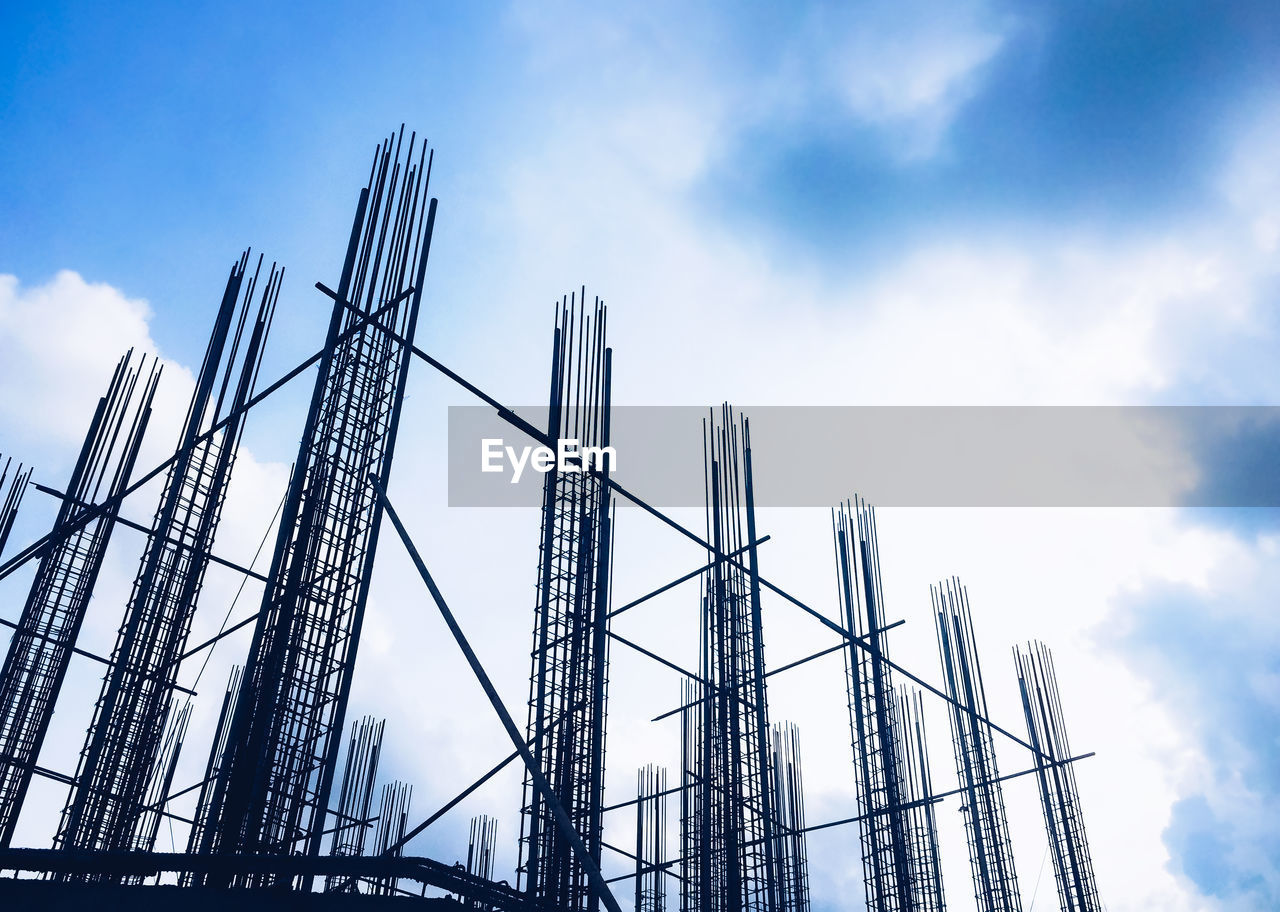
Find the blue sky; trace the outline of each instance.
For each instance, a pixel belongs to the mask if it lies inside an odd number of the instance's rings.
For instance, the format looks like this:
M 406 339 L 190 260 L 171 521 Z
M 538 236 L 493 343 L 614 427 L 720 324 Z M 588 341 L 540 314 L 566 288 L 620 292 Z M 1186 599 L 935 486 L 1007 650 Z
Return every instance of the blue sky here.
M 347 173 L 368 154 L 369 138 L 415 113 L 449 160 L 441 175 L 447 189 L 464 180 L 483 181 L 496 163 L 568 110 L 629 92 L 635 79 L 698 79 L 716 86 L 710 103 L 734 108 L 714 163 L 687 188 L 711 220 L 757 231 L 797 252 L 838 260 L 927 232 L 1075 225 L 1115 233 L 1180 217 L 1214 197 L 1213 176 L 1233 120 L 1266 97 L 1278 27 L 1266 4 L 1108 3 L 1083 6 L 959 4 L 941 14 L 929 4 L 794 5 L 785 14 L 759 4 L 730 17 L 725 10 L 654 8 L 617 15 L 621 39 L 590 15 L 564 12 L 552 43 L 529 33 L 501 5 L 382 4 L 375 15 L 359 16 L 358 5 L 327 4 L 308 14 L 236 4 L 148 5 L 38 4 L 8 13 L 4 41 L 5 170 L 24 177 L 4 186 L 6 267 L 46 276 L 73 259 L 105 280 L 126 280 L 149 298 L 170 299 L 205 288 L 194 268 L 164 269 L 173 248 L 238 244 L 256 236 L 293 247 L 299 218 L 319 229 L 339 221 L 347 202 L 315 199 L 315 183 Z M 868 86 L 843 100 L 835 71 L 868 45 L 840 37 L 861 27 L 884 31 L 913 67 L 913 53 L 945 59 L 947 42 L 974 45 L 898 103 L 885 86 Z M 610 60 L 609 40 L 639 42 L 647 64 Z M 975 59 L 981 62 L 939 89 L 946 74 Z M 667 136 L 643 138 L 658 154 Z
M 110 363 L 131 344 L 164 356 L 170 413 L 179 409 L 228 265 L 247 244 L 289 268 L 265 375 L 279 373 L 318 347 L 327 310 L 312 282 L 334 280 L 353 202 L 377 139 L 405 122 L 432 139 L 440 214 L 420 342 L 510 402 L 542 400 L 552 300 L 583 283 L 610 301 L 618 400 L 631 403 L 856 404 L 1275 404 L 1280 392 L 1275 364 L 1280 226 L 1280 17 L 1269 3 L 879 1 L 850 4 L 629 4 L 609 11 L 578 4 L 117 4 L 25 4 L 0 13 L 0 398 L 0 449 L 36 463 L 41 481 L 59 484 Z M 882 541 L 906 629 L 902 650 L 932 670 L 925 585 L 953 572 L 969 575 L 980 630 L 998 658 L 1011 638 L 1049 638 L 1074 680 L 1073 740 L 1100 752 L 1081 776 L 1109 909 L 1272 909 L 1280 902 L 1273 750 L 1277 715 L 1274 517 L 1188 511 L 885 511 Z M 419 372 L 412 382 L 398 492 L 462 601 L 502 605 L 509 623 L 478 623 L 494 661 L 525 652 L 534 516 L 443 509 L 443 406 L 463 396 Z M 411 689 L 456 659 L 433 644 L 428 663 L 395 651 L 412 634 L 434 643 L 402 555 L 384 552 L 366 651 L 384 658 L 357 678 L 358 709 L 395 714 L 390 752 L 425 802 L 447 798 L 476 756 L 502 755 L 501 735 L 478 716 L 420 712 Z M 221 541 L 228 554 L 250 557 L 284 480 L 305 390 L 293 388 L 254 415 Z M 837 815 L 852 800 L 837 715 L 806 717 L 802 686 L 778 685 L 775 708 L 803 725 L 812 819 Z M 781 511 L 771 517 L 777 575 L 816 601 L 830 598 L 823 515 Z M 652 735 L 637 719 L 651 706 L 619 684 L 610 751 L 624 790 Z M 851 848 L 834 838 L 813 845 L 817 907 L 833 909 L 858 878 Z M 631 547 L 672 563 L 621 570 L 638 592 L 698 560 L 631 520 Z M 1189 453 L 1203 489 L 1240 483 L 1238 452 Z M 1032 794 L 1014 822 L 1028 892 L 1040 850 Z M 504 817 L 507 861 L 514 862 L 512 782 L 476 807 Z M 477 585 L 477 542 L 521 569 Z M 120 540 L 106 584 L 126 588 L 137 553 Z M 949 849 L 953 907 L 966 908 L 963 845 Z M 660 640 L 684 610 L 677 600 L 636 630 Z M 523 674 L 512 661 L 500 672 L 513 702 L 521 699 Z M 19 530 L 39 535 L 49 504 L 32 504 Z M 781 655 L 803 644 L 786 626 L 768 634 Z M 466 819 L 421 849 L 450 853 Z M 85 634 L 110 641 L 114 620 L 106 608 Z M 213 577 L 208 601 L 229 601 L 234 581 Z M 0 595 L 11 617 L 24 583 L 7 581 Z M 65 744 L 77 744 L 75 711 L 66 711 Z M 714 330 L 725 345 L 709 356 L 700 343 Z M 438 746 L 425 762 L 415 737 Z

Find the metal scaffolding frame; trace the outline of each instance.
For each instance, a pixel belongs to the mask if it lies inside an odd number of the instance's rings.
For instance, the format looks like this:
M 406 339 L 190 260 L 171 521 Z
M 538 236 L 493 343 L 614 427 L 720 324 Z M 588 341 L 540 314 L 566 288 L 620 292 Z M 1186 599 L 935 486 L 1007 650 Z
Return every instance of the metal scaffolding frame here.
M 284 272 L 272 265 L 252 322 L 248 320 L 263 261 L 260 256 L 255 273 L 246 279 L 249 251 L 243 253 L 230 272 L 177 446 L 178 458 L 170 467 L 149 537 L 79 760 L 75 784 L 69 795 L 54 846 L 93 850 L 151 850 L 155 815 L 145 813 L 155 792 L 171 768 L 158 762 L 174 697 L 179 666 L 201 590 L 246 416 L 240 409 L 252 395 Z M 208 435 L 229 413 L 236 416 Z M 180 739 L 168 745 L 176 751 Z
M 149 418 L 160 371 L 154 360 L 148 372 L 145 356 L 136 369 L 131 366 L 132 350 L 119 360 L 105 394 L 99 401 L 48 540 L 13 635 L 0 674 L 0 849 L 9 846 L 53 711 L 115 523 L 119 503 L 86 519 L 91 504 L 117 496 L 128 484 Z M 137 407 L 130 409 L 135 391 L 139 394 Z
M 234 268 L 175 455 L 135 482 L 128 481 L 146 418 L 136 419 L 123 448 L 133 453 L 105 490 L 67 490 L 55 530 L 0 565 L 0 580 L 34 556 L 77 573 L 71 541 L 103 549 L 123 498 L 166 470 L 165 488 L 113 656 L 104 685 L 76 778 L 35 767 L 43 727 L 30 743 L 25 785 L 33 771 L 72 785 L 55 855 L 0 849 L 0 865 L 72 879 L 134 882 L 157 871 L 179 872 L 183 884 L 309 890 L 318 875 L 330 891 L 401 894 L 400 877 L 446 890 L 475 908 L 620 911 L 600 868 L 603 848 L 631 859 L 637 909 L 665 908 L 665 876 L 679 879 L 681 912 L 808 912 L 807 832 L 859 822 L 870 909 L 943 911 L 935 805 L 949 795 L 1000 794 L 1000 781 L 1034 773 L 1040 783 L 1052 843 L 1071 864 L 1058 883 L 1065 904 L 1083 866 L 1096 904 L 1071 766 L 1061 715 L 1050 659 L 1018 657 L 1029 742 L 990 721 L 985 704 L 948 679 L 944 693 L 889 659 L 873 511 L 860 502 L 842 506 L 834 518 L 841 615 L 838 623 L 760 575 L 749 424 L 725 404 L 704 427 L 705 539 L 617 483 L 606 463 L 546 473 L 527 727 L 523 739 L 385 496 L 409 363 L 416 356 L 494 408 L 502 419 L 547 448 L 571 438 L 586 446 L 608 447 L 611 362 L 603 305 L 574 295 L 558 305 L 547 430 L 538 429 L 413 343 L 436 207 L 427 194 L 431 153 L 402 132 L 379 147 L 355 217 L 337 291 L 316 284 L 334 302 L 324 348 L 266 388 L 255 393 L 257 365 L 280 283 L 273 268 L 250 334 L 244 337 L 255 281 L 246 281 L 246 257 Z M 382 728 L 356 723 L 335 808 L 329 806 L 382 513 L 389 517 L 516 750 L 419 825 L 409 828 L 410 787 L 399 781 L 384 785 L 377 817 L 370 817 Z M 315 364 L 319 367 L 269 571 L 265 577 L 209 554 L 226 480 L 248 409 Z M 766 679 L 837 651 L 843 654 L 861 813 L 845 820 L 806 824 L 798 741 L 794 728 L 769 726 Z M 635 801 L 603 806 L 609 642 L 613 639 L 682 675 L 681 717 L 683 773 L 675 789 L 654 769 L 641 772 Z M 518 890 L 491 881 L 496 828 L 488 818 L 474 819 L 466 868 L 401 856 L 409 841 L 518 757 L 524 765 Z M 203 781 L 174 794 L 170 786 L 192 707 L 175 701 L 178 662 L 250 622 L 256 623 L 246 665 L 228 684 Z M 611 611 L 613 495 L 625 499 L 706 551 L 706 565 Z M 701 581 L 698 671 L 690 671 L 609 629 L 609 618 L 695 577 Z M 216 561 L 267 582 L 260 613 L 184 653 L 190 618 L 208 562 Z M 895 674 L 948 702 L 955 741 L 991 759 L 952 792 L 933 792 L 920 692 L 894 687 Z M 763 590 L 809 615 L 838 637 L 838 643 L 766 672 L 761 616 Z M 170 799 L 199 788 L 200 794 L 186 855 L 154 853 L 155 835 Z M 636 804 L 637 843 L 634 855 L 603 841 L 604 813 Z M 1035 767 L 1000 777 L 990 748 L 996 732 L 1032 751 Z M 665 799 L 680 792 L 681 856 L 665 859 Z M 979 675 L 966 602 L 959 637 L 974 661 L 956 659 L 957 680 Z M 64 674 L 79 626 L 78 617 L 51 638 Z M 0 513 L 0 548 L 11 521 L 15 486 Z M 365 855 L 367 829 L 376 822 L 371 856 Z M 93 581 L 68 603 L 87 600 Z
M 609 564 L 611 553 L 611 501 L 607 486 L 589 472 L 560 470 L 555 465 L 545 474 L 527 731 L 535 758 L 598 865 L 601 848 L 608 676 Z M 547 436 L 557 441 L 573 441 L 582 449 L 610 446 L 611 349 L 606 346 L 606 309 L 599 299 L 588 309 L 584 289 L 581 296 L 567 296 L 559 305 L 554 336 Z M 599 906 L 541 795 L 525 775 L 519 872 L 523 889 L 530 897 L 568 910 L 593 910 Z M 606 458 L 599 467 L 606 475 L 612 466 Z
M 967 591 L 955 578 L 930 587 L 936 626 L 938 646 L 947 693 L 954 701 L 949 714 L 958 780 L 965 793 L 964 813 L 975 899 L 979 912 L 1021 912 L 1022 906 L 992 734 L 987 723 L 988 707 Z
M 1035 641 L 1024 648 L 1014 647 L 1014 658 L 1029 739 L 1044 759 L 1036 774 L 1060 903 L 1063 912 L 1101 912 L 1103 907 L 1098 892 L 1078 792 L 1052 654 L 1044 644 Z

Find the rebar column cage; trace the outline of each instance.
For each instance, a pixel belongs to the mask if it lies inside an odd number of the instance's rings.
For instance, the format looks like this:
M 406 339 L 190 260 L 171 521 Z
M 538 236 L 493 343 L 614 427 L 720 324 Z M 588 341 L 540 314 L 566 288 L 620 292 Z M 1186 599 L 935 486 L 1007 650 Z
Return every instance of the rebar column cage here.
M 977 912 L 1021 912 L 1022 907 L 992 731 L 967 591 L 955 578 L 930 587 L 936 625 L 938 646 L 947 694 L 951 700 L 949 716 L 959 787 L 963 790 L 964 816 Z
M 372 473 L 385 480 L 390 473 L 414 335 L 420 307 L 436 206 L 427 197 L 431 158 L 427 147 L 402 132 L 377 148 L 368 185 L 361 192 L 334 303 L 311 402 L 284 505 L 272 563 L 229 730 L 226 749 L 206 809 L 191 830 L 190 850 L 197 853 L 319 854 L 378 537 L 381 510 L 368 480 Z M 234 878 L 245 885 L 274 882 L 273 878 L 254 875 Z M 306 890 L 311 879 L 302 877 L 294 885 Z
M 749 423 L 726 404 L 704 424 L 707 541 L 716 550 L 708 553 L 709 568 L 703 576 L 700 675 L 686 739 L 685 783 L 693 791 L 684 807 L 682 848 L 684 867 L 681 909 L 702 912 L 772 912 L 778 908 L 776 848 L 773 818 L 768 714 L 763 650 Z M 716 554 L 743 552 L 749 572 L 738 563 L 716 560 Z
M 1068 742 L 1054 663 L 1050 650 L 1042 643 L 1034 642 L 1021 649 L 1015 647 L 1014 656 L 1029 741 L 1036 753 L 1037 778 L 1061 909 L 1065 912 L 1099 912 L 1103 908 L 1097 889 L 1087 836 L 1082 816 L 1074 768 L 1067 760 L 1073 756 Z
M 363 855 L 385 725 L 385 721 L 367 716 L 352 724 L 340 790 L 337 818 L 329 855 L 344 857 Z M 355 880 L 331 875 L 326 879 L 325 892 L 355 892 Z
M 154 833 L 147 816 L 148 796 L 168 772 L 159 759 L 181 660 L 203 582 L 243 428 L 245 402 L 252 396 L 283 273 L 272 266 L 252 322 L 249 316 L 262 265 L 246 280 L 249 251 L 245 251 L 231 269 L 154 521 L 78 764 L 76 783 L 69 794 L 55 842 L 55 847 L 107 851 L 151 850 Z
M 832 513 L 839 599 L 844 627 L 862 641 L 861 645 L 849 640 L 844 651 L 848 703 L 859 808 L 866 901 L 870 912 L 920 912 L 930 892 L 918 873 L 917 846 L 912 838 L 911 821 L 904 806 L 909 800 L 902 735 L 897 724 L 898 712 L 886 640 L 885 621 L 874 510 L 859 498 L 841 505 Z
M 160 371 L 154 360 L 145 379 L 146 358 L 133 370 L 131 350 L 118 362 L 105 395 L 99 401 L 59 509 L 47 548 L 42 556 L 0 672 L 0 847 L 9 847 L 18 817 L 118 514 L 120 493 L 126 488 L 147 426 Z M 136 410 L 129 408 L 135 391 L 141 392 Z M 112 506 L 96 511 L 93 505 L 105 501 Z
M 32 468 L 28 466 L 25 470 L 20 462 L 16 469 L 8 492 L 0 506 L 0 555 L 2 555 L 32 473 Z M 0 459 L 4 460 L 3 468 L 0 468 L 0 492 L 2 492 L 12 467 L 12 457 L 6 458 L 0 453 Z
M 650 764 L 637 770 L 635 873 L 635 912 L 666 912 L 666 880 L 667 772 L 665 768 Z
M 527 735 L 536 762 L 598 866 L 601 853 L 603 792 L 607 711 L 609 579 L 611 552 L 611 498 L 607 486 L 595 475 L 553 467 L 545 475 Z M 606 346 L 606 308 L 598 299 L 588 308 L 584 289 L 581 296 L 569 296 L 560 302 L 554 336 L 547 436 L 556 441 L 573 441 L 580 450 L 610 446 L 611 349 Z M 524 780 L 519 867 L 522 888 L 529 897 L 568 911 L 597 909 L 598 901 L 550 809 L 526 773 Z M 607 476 L 612 463 L 602 456 L 592 464 Z

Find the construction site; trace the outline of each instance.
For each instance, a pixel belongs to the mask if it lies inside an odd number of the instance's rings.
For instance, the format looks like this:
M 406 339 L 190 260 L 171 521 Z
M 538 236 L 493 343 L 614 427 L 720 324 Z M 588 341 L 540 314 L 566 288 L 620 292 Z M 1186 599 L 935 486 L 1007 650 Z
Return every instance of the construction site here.
M 333 240 L 333 276 L 304 276 L 330 315 L 313 354 L 278 376 L 261 377 L 286 270 L 244 251 L 192 323 L 213 325 L 178 439 L 161 441 L 168 457 L 154 466 L 141 457 L 162 372 L 156 359 L 124 351 L 91 416 L 70 478 L 43 478 L 12 451 L 0 456 L 0 617 L 10 634 L 0 675 L 0 903 L 30 909 L 471 909 L 552 912 L 807 912 L 816 906 L 886 912 L 1023 911 L 1042 851 L 1050 861 L 1039 908 L 1101 912 L 1075 765 L 1094 755 L 1071 745 L 1052 652 L 1043 642 L 1005 643 L 983 625 L 960 579 L 941 579 L 930 593 L 937 663 L 913 668 L 892 658 L 900 621 L 885 604 L 875 508 L 853 494 L 830 510 L 830 605 L 801 600 L 761 564 L 750 414 L 723 403 L 708 409 L 703 428 L 704 524 L 682 522 L 615 478 L 607 458 L 543 472 L 538 549 L 509 569 L 536 582 L 519 624 L 532 632 L 529 653 L 504 657 L 529 669 L 526 705 L 503 699 L 413 532 L 435 518 L 398 513 L 390 480 L 412 470 L 396 444 L 402 424 L 416 420 L 405 394 L 410 371 L 435 373 L 493 411 L 515 438 L 558 452 L 566 439 L 588 455 L 610 448 L 613 358 L 605 303 L 578 291 L 555 305 L 549 376 L 528 379 L 545 396 L 547 423 L 538 427 L 416 338 L 438 208 L 430 186 L 433 150 L 402 128 L 378 145 L 364 186 L 353 174 L 350 236 Z M 394 548 L 408 555 L 422 585 L 401 597 L 426 606 L 472 674 L 455 687 L 482 694 L 511 751 L 496 767 L 478 757 L 470 785 L 436 809 L 415 808 L 413 783 L 385 775 L 384 743 L 395 735 L 382 716 L 349 713 L 377 555 Z M 276 391 L 312 384 L 266 570 L 227 559 L 218 548 L 219 523 L 247 423 Z M 847 729 L 849 749 L 839 760 L 857 797 L 856 815 L 821 820 L 805 812 L 804 729 L 770 714 L 769 685 L 775 677 L 837 653 L 844 663 L 844 693 L 829 694 L 831 728 Z M 607 767 L 611 650 L 624 649 L 681 678 L 668 717 L 678 729 L 680 766 Z M 618 505 L 633 507 L 706 555 L 700 567 L 674 567 L 660 588 L 615 595 L 615 565 L 633 559 L 614 535 Z M 424 856 L 421 835 L 504 771 L 519 770 L 523 793 L 507 818 L 518 833 L 516 870 L 501 870 L 498 821 L 484 813 L 459 830 L 470 836 L 448 859 Z M 613 619 L 670 592 L 697 618 L 699 663 L 690 668 L 613 631 Z M 193 617 L 227 610 L 201 597 L 211 565 L 262 584 L 262 600 L 253 616 L 194 643 Z M 825 630 L 805 657 L 778 663 L 766 651 L 761 608 L 765 594 Z M 64 686 L 73 665 L 101 680 L 78 754 L 55 752 L 45 742 L 56 709 L 82 696 Z M 810 884 L 809 833 L 838 838 L 850 865 L 861 864 L 861 894 L 819 896 Z M 31 847 L 15 839 L 34 782 L 55 785 L 64 799 L 52 844 Z M 126 604 L 93 597 L 114 531 L 126 525 L 137 569 Z M 181 674 L 238 630 L 252 633 L 228 680 L 198 693 Z M 1015 847 L 1008 822 L 1004 783 L 1017 778 L 1039 799 L 1044 841 Z M 945 807 L 963 814 L 970 881 L 944 883 L 938 817 Z M 46 533 L 27 543 L 10 533 L 31 492 L 57 499 L 57 517 Z M 87 649 L 80 633 L 90 612 L 118 631 L 109 655 Z M 120 505 L 158 488 L 149 524 L 125 520 Z M 188 737 L 193 707 L 203 704 L 218 720 L 212 739 Z M 1020 703 L 1023 718 L 993 719 L 987 687 Z M 1012 673 L 992 673 L 978 657 L 1013 647 Z M 175 781 L 180 756 L 204 761 L 199 782 Z M 926 707 L 943 707 L 950 731 L 929 729 Z M 185 849 L 162 851 L 161 830 L 185 834 Z M 175 812 L 175 798 L 196 796 L 192 816 Z M 625 844 L 607 838 L 606 827 L 634 834 Z M 21 569 L 33 576 L 24 592 L 13 585 Z M 997 764 L 997 743 L 1020 764 Z

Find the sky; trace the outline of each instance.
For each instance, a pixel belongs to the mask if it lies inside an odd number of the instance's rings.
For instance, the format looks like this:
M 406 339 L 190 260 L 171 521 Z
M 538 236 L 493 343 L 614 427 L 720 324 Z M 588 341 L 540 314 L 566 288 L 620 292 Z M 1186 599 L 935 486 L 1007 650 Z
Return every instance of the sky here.
M 507 403 L 543 401 L 555 301 L 580 286 L 608 301 L 616 403 L 643 405 L 1274 405 L 1280 206 L 1280 20 L 1271 4 L 968 2 L 698 4 L 657 2 L 610 6 L 570 4 L 9 4 L 0 18 L 0 451 L 35 465 L 39 482 L 64 485 L 95 400 L 125 348 L 158 354 L 166 369 L 143 463 L 158 463 L 174 438 L 229 266 L 247 245 L 288 267 L 263 377 L 277 376 L 320 347 L 328 308 L 313 282 L 335 282 L 354 203 L 377 141 L 404 123 L 432 140 L 439 213 L 418 344 Z M 892 641 L 896 659 L 938 682 L 927 585 L 957 573 L 969 588 L 994 717 L 1020 727 L 1009 646 L 1036 637 L 1055 649 L 1073 747 L 1098 752 L 1077 770 L 1101 894 L 1109 910 L 1268 910 L 1280 906 L 1280 637 L 1276 515 L 1263 510 L 884 508 L 879 522 L 888 614 L 907 620 Z M 415 364 L 390 494 L 509 706 L 523 716 L 536 563 L 536 511 L 449 508 L 445 491 L 446 409 L 467 394 Z M 396 541 L 383 539 L 350 709 L 388 718 L 385 772 L 414 782 L 414 814 L 427 815 L 510 750 Z M 833 659 L 772 679 L 770 713 L 800 725 L 810 822 L 849 816 L 855 805 L 841 669 Z M 252 560 L 285 486 L 310 384 L 295 382 L 251 415 L 216 550 L 236 561 Z M 678 731 L 649 719 L 676 704 L 679 681 L 643 658 L 613 650 L 607 796 L 625 801 L 643 762 L 678 768 Z M 762 573 L 834 615 L 829 515 L 824 510 L 763 509 Z M 703 555 L 631 510 L 619 516 L 615 597 L 628 599 L 699 565 Z M 448 861 L 464 856 L 470 814 L 499 817 L 497 874 L 514 880 L 520 781 L 509 772 L 429 829 L 411 848 Z M 619 632 L 684 663 L 696 654 L 696 590 L 680 589 L 619 621 Z M 1006 789 L 1025 909 L 1054 907 L 1034 786 L 1026 778 Z M 814 909 L 860 907 L 857 834 L 846 826 L 811 836 Z M 201 691 L 177 782 L 198 780 L 229 665 L 241 659 L 248 639 L 230 639 L 182 680 Z M 109 651 L 142 545 L 135 532 L 118 531 L 85 625 L 85 647 Z M 98 681 L 88 664 L 73 664 L 41 763 L 73 768 Z M 192 637 L 252 613 L 261 590 L 212 568 Z M 828 641 L 778 599 L 765 599 L 766 663 L 777 666 Z M 973 909 L 961 818 L 954 802 L 939 812 L 949 907 Z M 64 793 L 48 781 L 35 787 L 19 838 L 45 845 Z M 1188 454 L 1206 487 L 1258 468 L 1229 447 Z M 48 529 L 54 504 L 31 492 L 9 545 L 14 549 Z M 930 707 L 935 782 L 953 779 L 941 707 Z M 31 571 L 0 582 L 0 614 L 17 617 Z M 124 513 L 145 522 L 159 493 L 145 488 Z M 1021 769 L 1026 758 L 1002 743 L 1001 769 Z M 607 828 L 624 840 L 629 821 L 615 814 Z

